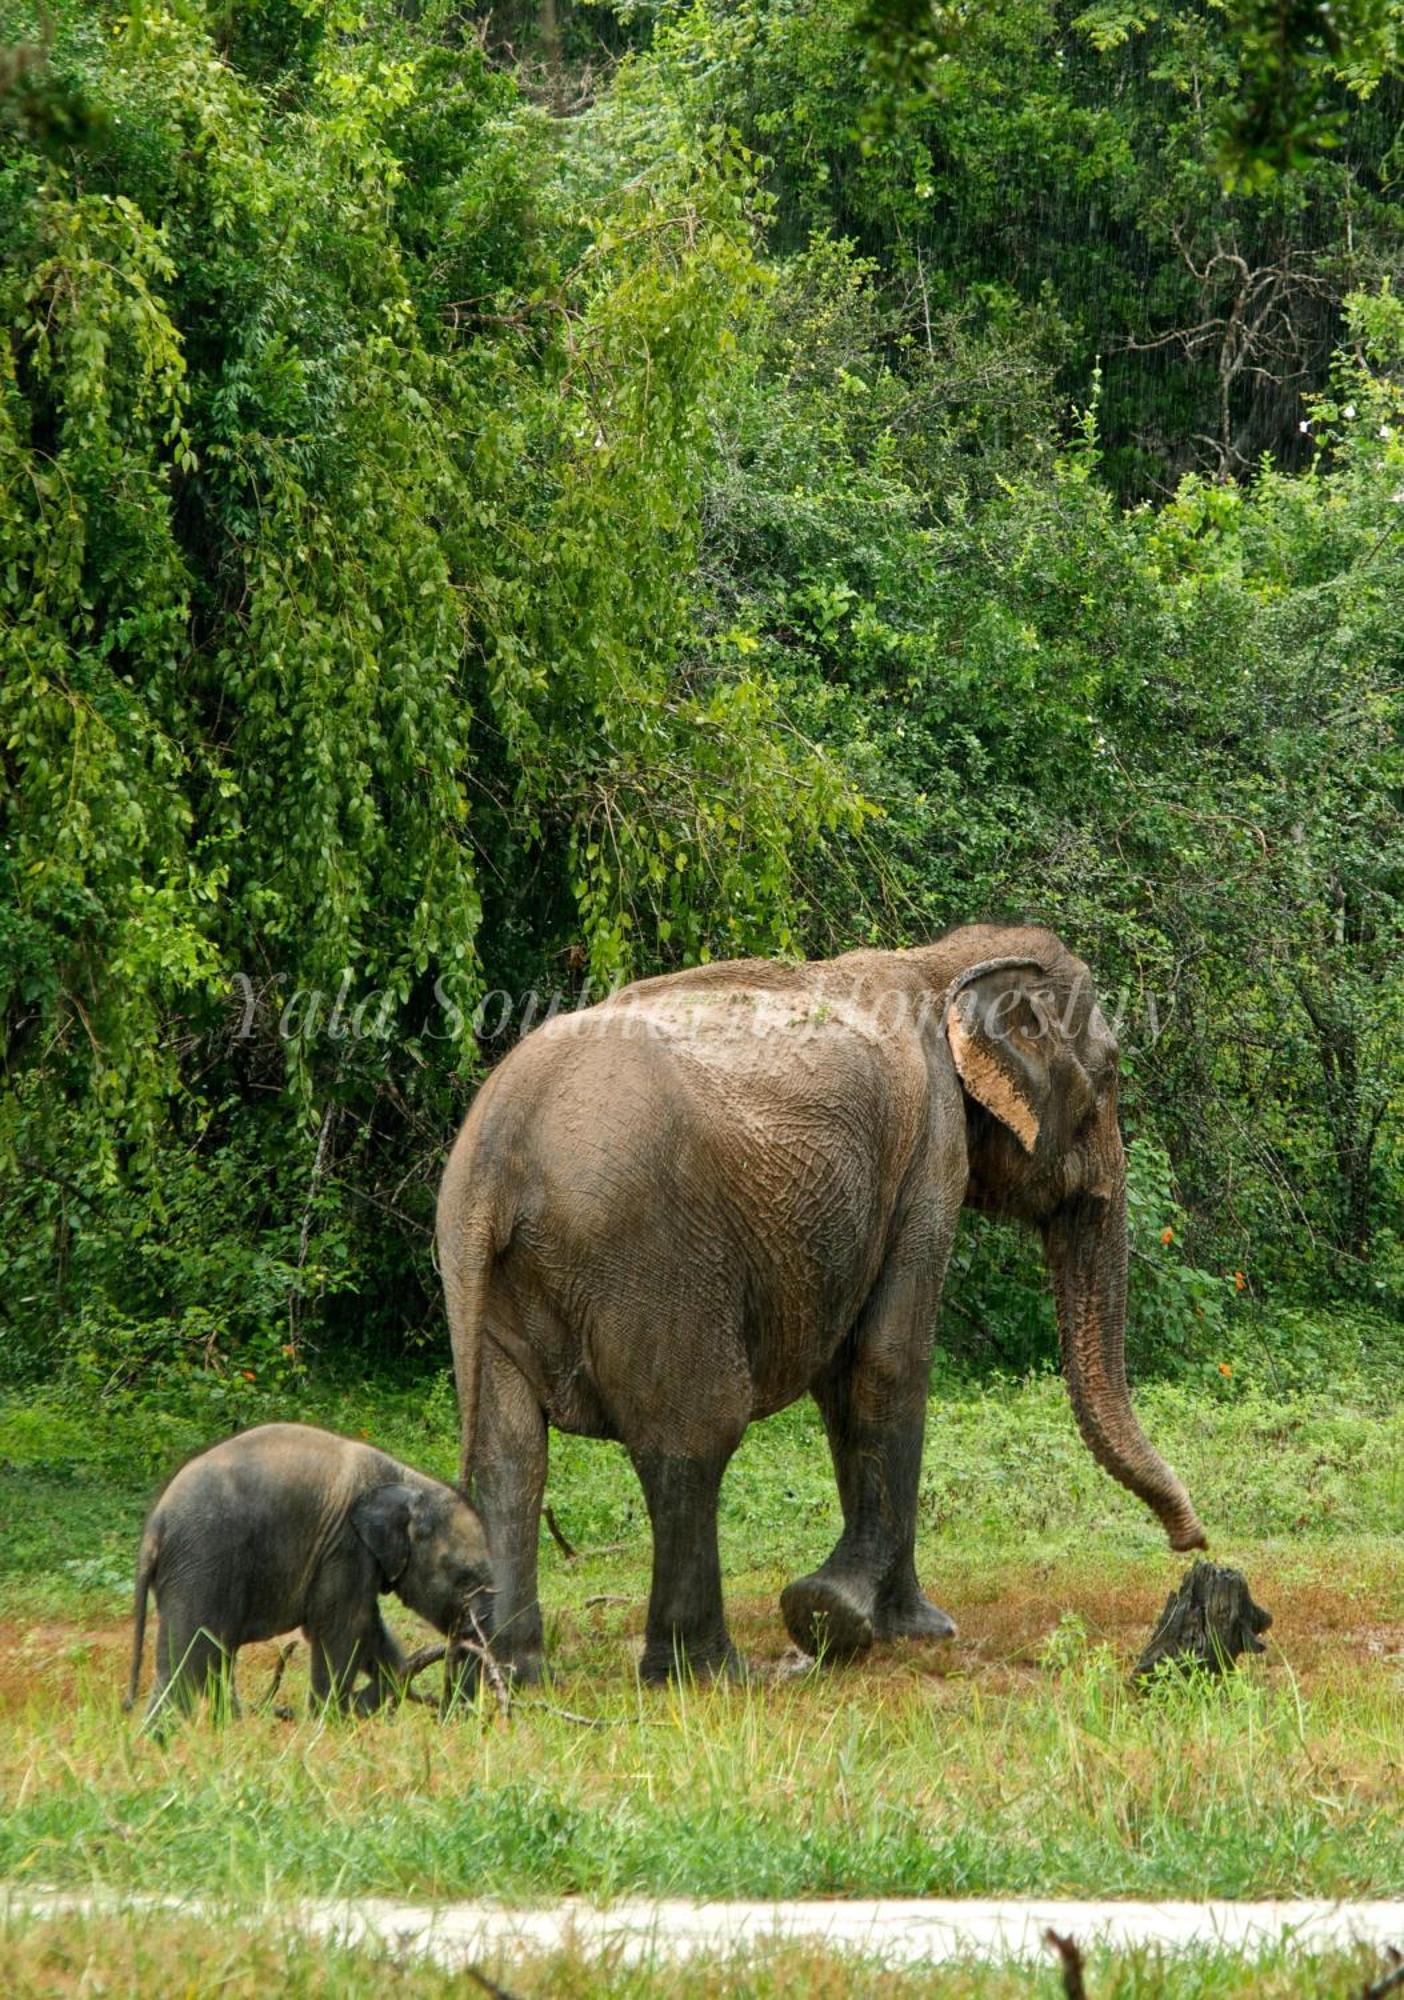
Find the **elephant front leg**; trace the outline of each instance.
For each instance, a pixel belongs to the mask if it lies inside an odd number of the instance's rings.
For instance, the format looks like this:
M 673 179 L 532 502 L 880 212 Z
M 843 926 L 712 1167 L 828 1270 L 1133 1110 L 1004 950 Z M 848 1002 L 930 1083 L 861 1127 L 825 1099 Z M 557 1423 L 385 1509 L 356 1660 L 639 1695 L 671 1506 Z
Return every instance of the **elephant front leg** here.
M 882 1288 L 851 1342 L 813 1389 L 826 1425 L 845 1524 L 832 1554 L 819 1569 L 787 1586 L 780 1604 L 791 1639 L 806 1652 L 834 1659 L 865 1653 L 874 1638 L 917 1637 L 940 1639 L 955 1635 L 954 1621 L 922 1594 L 915 1570 L 916 1511 L 924 1433 L 928 1342 L 911 1331 L 931 1324 L 935 1302 L 925 1286 L 899 1278 Z
M 525 1683 L 539 1681 L 543 1670 L 543 1624 L 538 1591 L 539 1529 L 547 1469 L 547 1436 L 545 1415 L 524 1377 L 500 1351 L 488 1344 L 483 1351 L 477 1431 L 471 1469 L 471 1493 L 483 1519 L 493 1571 L 491 1652 L 506 1670 Z M 461 1685 L 466 1693 L 477 1676 L 475 1664 L 470 1660 L 462 1670 Z
M 878 1430 L 849 1423 L 830 1426 L 830 1439 L 844 1513 L 844 1529 L 831 1555 L 819 1569 L 789 1585 L 781 1597 L 782 1613 L 791 1638 L 804 1652 L 837 1660 L 863 1654 L 875 1639 L 902 1636 L 951 1637 L 956 1629 L 951 1618 L 923 1596 L 917 1581 L 914 1556 L 916 1498 L 924 1424 L 919 1416 Z
M 724 1616 L 717 1531 L 717 1510 L 721 1480 L 730 1452 L 699 1460 L 642 1450 L 631 1455 L 645 1495 L 653 1534 L 653 1572 L 640 1676 L 654 1682 L 688 1671 L 696 1675 L 741 1674 L 744 1666 L 730 1639 Z
M 367 1675 L 367 1684 L 356 1691 L 351 1704 L 358 1715 L 371 1714 L 386 1706 L 399 1706 L 409 1691 L 405 1677 L 406 1659 L 398 1643 L 384 1622 L 383 1616 L 377 1606 L 367 1639 L 363 1641 L 360 1653 L 360 1663 Z

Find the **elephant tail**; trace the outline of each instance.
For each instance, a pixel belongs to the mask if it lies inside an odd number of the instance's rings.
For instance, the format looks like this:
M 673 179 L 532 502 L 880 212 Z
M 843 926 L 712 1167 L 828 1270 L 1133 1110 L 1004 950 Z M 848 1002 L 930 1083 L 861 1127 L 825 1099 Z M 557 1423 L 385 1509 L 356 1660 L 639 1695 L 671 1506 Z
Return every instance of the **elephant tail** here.
M 139 1556 L 134 1589 L 134 1625 L 133 1646 L 128 1689 L 122 1705 L 129 1712 L 136 1704 L 139 1688 L 145 1633 L 147 1599 L 153 1584 L 159 1552 L 159 1533 L 156 1522 L 148 1522 L 144 1531 Z

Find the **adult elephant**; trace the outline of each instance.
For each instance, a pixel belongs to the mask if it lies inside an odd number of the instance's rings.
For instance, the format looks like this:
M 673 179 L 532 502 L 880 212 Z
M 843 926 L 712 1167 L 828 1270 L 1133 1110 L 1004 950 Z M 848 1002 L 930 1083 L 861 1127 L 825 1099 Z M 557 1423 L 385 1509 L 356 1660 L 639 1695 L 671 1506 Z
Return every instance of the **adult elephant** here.
M 454 1147 L 439 1195 L 438 1234 L 462 1421 L 462 1470 L 486 1523 L 495 1574 L 495 1648 L 528 1679 L 542 1667 L 537 1555 L 548 1427 L 622 1441 L 643 1487 L 653 1529 L 653 1573 L 641 1673 L 648 1678 L 736 1665 L 723 1608 L 717 1537 L 719 1482 L 748 1424 L 810 1392 L 826 1423 L 845 1524 L 831 1556 L 781 1597 L 787 1629 L 805 1651 L 853 1656 L 878 1637 L 951 1635 L 954 1624 L 920 1592 L 913 1555 L 930 1346 L 949 1252 L 962 1205 L 1021 1219 L 1041 1230 L 1056 1296 L 1063 1365 L 1076 1420 L 1097 1461 L 1157 1513 L 1177 1550 L 1205 1543 L 1186 1490 L 1144 1437 L 1129 1402 L 1123 1359 L 1127 1257 L 1124 1158 L 1117 1113 L 1117 1052 L 1084 964 L 1045 929 L 969 926 L 913 951 L 858 951 L 824 962 L 739 961 L 642 981 L 525 1037 L 484 1084 Z

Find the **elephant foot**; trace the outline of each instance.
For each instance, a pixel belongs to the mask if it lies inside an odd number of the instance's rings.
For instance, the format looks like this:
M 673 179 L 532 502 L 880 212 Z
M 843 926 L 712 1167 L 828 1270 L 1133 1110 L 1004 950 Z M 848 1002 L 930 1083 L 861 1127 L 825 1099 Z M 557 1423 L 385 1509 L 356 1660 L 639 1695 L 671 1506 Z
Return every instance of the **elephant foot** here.
M 884 1640 L 907 1638 L 935 1641 L 954 1638 L 958 1629 L 953 1619 L 917 1590 L 910 1594 L 879 1606 L 874 1621 L 875 1636 Z
M 442 1695 L 438 1703 L 441 1715 L 475 1706 L 486 1682 L 490 1694 L 501 1698 L 504 1692 L 540 1684 L 546 1671 L 542 1649 L 523 1649 L 510 1654 L 493 1647 L 490 1652 L 491 1670 L 486 1671 L 483 1659 L 475 1653 L 465 1654 L 448 1666 Z M 412 1701 L 418 1698 L 410 1690 L 405 1698 Z
M 532 1650 L 509 1655 L 497 1660 L 506 1680 L 517 1686 L 534 1686 L 541 1683 L 545 1674 L 545 1664 L 544 1653 L 540 1650 Z
M 546 1670 L 544 1639 L 538 1623 L 536 1632 L 513 1633 L 502 1629 L 489 1639 L 487 1649 L 492 1661 L 506 1680 L 516 1686 L 536 1686 L 542 1681 Z M 463 1660 L 463 1670 L 472 1672 L 476 1676 L 484 1665 L 480 1656 L 468 1647 Z
M 829 1660 L 853 1659 L 867 1652 L 874 1638 L 871 1589 L 864 1593 L 853 1584 L 817 1571 L 788 1585 L 781 1596 L 782 1615 L 791 1639 L 808 1655 Z
M 660 1642 L 651 1640 L 646 1643 L 639 1665 L 640 1679 L 652 1685 L 674 1680 L 746 1682 L 750 1675 L 745 1659 L 728 1639 L 701 1645 L 686 1646 L 676 1639 Z

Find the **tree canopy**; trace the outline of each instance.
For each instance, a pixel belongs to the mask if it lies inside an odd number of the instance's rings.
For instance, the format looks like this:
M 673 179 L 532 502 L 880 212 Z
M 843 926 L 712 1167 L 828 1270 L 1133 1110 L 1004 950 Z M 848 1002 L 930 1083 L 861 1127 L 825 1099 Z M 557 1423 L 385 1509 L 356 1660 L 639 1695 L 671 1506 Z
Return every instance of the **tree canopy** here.
M 428 1227 L 443 1149 L 484 1067 L 541 1013 L 623 977 L 715 957 L 913 943 L 968 917 L 1023 913 L 1054 925 L 1095 967 L 1126 1050 L 1138 1340 L 1145 1358 L 1193 1357 L 1241 1296 L 1338 1296 L 1397 1315 L 1404 1298 L 1404 766 L 1404 406 L 1399 9 L 1371 3 L 1275 37 L 1262 10 L 1176 1 L 1151 12 L 1033 0 L 896 14 L 840 0 L 670 0 L 501 16 L 323 0 L 64 0 L 43 11 L 0 0 L 0 1195 L 0 1368 L 291 1367 L 310 1349 L 400 1353 L 438 1334 Z M 1005 1328 L 999 1359 L 1035 1360 L 1049 1337 L 1032 1270 L 1002 1240 L 974 1235 L 963 1249 L 965 1317 Z

